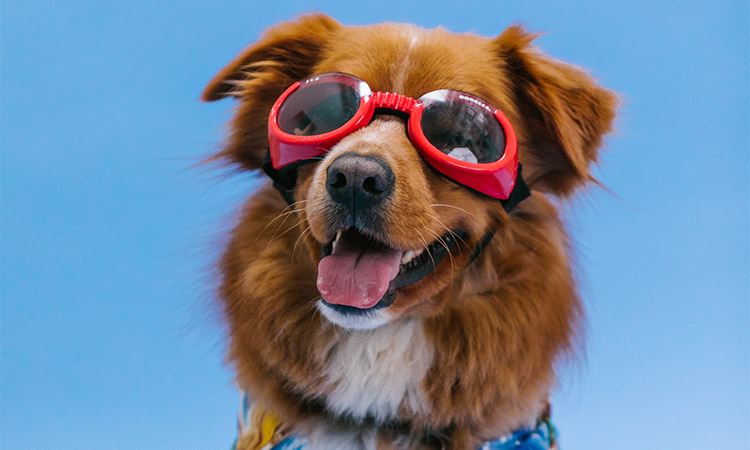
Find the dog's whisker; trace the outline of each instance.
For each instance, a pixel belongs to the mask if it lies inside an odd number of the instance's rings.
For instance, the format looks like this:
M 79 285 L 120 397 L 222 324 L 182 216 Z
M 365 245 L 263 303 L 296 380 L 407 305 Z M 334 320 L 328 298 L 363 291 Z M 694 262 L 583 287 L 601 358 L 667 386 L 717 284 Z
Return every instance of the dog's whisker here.
M 289 205 L 272 221 L 270 222 L 272 223 L 283 215 L 283 219 L 276 228 L 270 240 L 269 239 L 269 244 L 275 240 L 280 229 L 284 226 L 287 218 L 298 211 L 295 207 L 307 202 L 307 200 L 300 200 Z M 280 236 L 282 236 L 292 228 L 293 228 L 300 224 L 305 219 L 301 217 L 300 221 L 293 225 L 288 229 L 283 232 Z M 270 224 L 269 222 L 263 230 L 265 230 Z M 285 211 L 291 209 L 290 211 Z M 259 235 L 263 233 L 261 232 Z
M 303 229 L 296 241 L 293 247 L 292 254 L 292 261 L 294 261 L 295 256 L 297 247 L 300 241 L 305 239 L 304 238 L 310 233 L 311 233 L 311 226 L 309 225 L 304 229 Z
M 279 224 L 283 226 L 287 218 L 291 215 L 296 213 L 297 211 L 293 210 L 291 211 L 290 211 L 278 214 L 275 218 L 268 223 L 261 231 L 256 238 L 262 235 L 265 230 L 277 221 L 281 219 L 285 219 Z
M 456 209 L 472 217 L 476 217 L 476 215 L 463 208 L 454 205 L 438 203 L 428 204 L 429 207 L 446 207 Z
M 455 266 L 455 262 L 450 248 L 441 235 L 436 232 L 430 230 L 429 232 L 433 235 L 434 239 L 433 242 L 435 241 L 439 242 L 441 246 L 445 249 L 450 261 L 451 269 L 452 271 Z M 443 225 L 449 232 L 451 231 Z M 421 218 L 419 222 L 422 222 Z
M 457 240 L 457 242 L 465 247 L 467 251 L 471 251 L 471 247 L 468 242 L 449 228 L 436 216 L 428 212 L 425 213 L 430 216 L 446 229 L 447 232 L 450 233 L 453 238 Z M 456 209 L 463 212 L 472 217 L 476 218 L 476 216 L 465 209 L 453 205 L 436 203 L 434 204 L 430 204 L 429 206 L 447 207 Z M 459 250 L 460 252 L 460 245 Z
M 435 267 L 436 266 L 434 258 L 431 251 L 430 250 L 428 242 L 425 238 L 423 234 L 418 230 L 415 230 L 420 236 L 423 242 L 425 247 L 425 251 L 427 251 L 428 255 L 430 258 L 432 262 L 433 267 Z
M 463 244 L 469 250 L 469 245 L 463 238 L 450 228 L 436 216 L 428 212 L 426 214 L 429 216 L 443 229 L 459 244 Z M 460 255 L 461 250 L 460 245 L 457 246 Z
M 289 214 L 285 213 L 281 213 L 276 216 L 273 220 L 269 221 L 257 235 L 255 239 L 257 241 L 264 233 L 269 227 L 280 219 L 283 219 L 278 225 L 274 231 L 273 236 L 272 234 L 271 240 L 273 240 L 276 234 L 279 230 L 285 224 Z
M 303 218 L 279 234 L 274 233 L 274 235 L 270 238 L 266 248 L 278 238 L 282 237 L 295 228 L 301 225 L 306 220 Z M 278 227 L 277 230 L 278 232 Z
M 278 220 L 284 218 L 281 224 L 282 226 L 288 216 L 297 212 L 296 207 L 308 201 L 306 200 L 299 200 L 289 205 L 282 210 L 275 218 L 268 222 L 256 237 L 256 241 L 260 236 L 262 236 L 266 229 Z
M 428 212 L 426 214 L 432 218 L 440 226 L 455 240 L 457 244 L 455 248 L 458 250 L 459 256 L 463 255 L 462 250 L 462 246 L 466 248 L 469 252 L 471 249 L 469 245 L 464 238 L 451 229 L 446 225 L 436 216 Z M 453 264 L 453 260 L 452 249 L 445 248 L 447 249 L 452 262 Z

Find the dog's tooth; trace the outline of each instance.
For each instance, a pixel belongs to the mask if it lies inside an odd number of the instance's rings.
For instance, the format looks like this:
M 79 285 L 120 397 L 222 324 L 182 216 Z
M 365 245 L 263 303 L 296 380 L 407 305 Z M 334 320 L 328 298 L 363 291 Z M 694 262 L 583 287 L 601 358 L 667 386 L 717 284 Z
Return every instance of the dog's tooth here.
M 412 265 L 416 264 L 416 261 L 419 256 L 423 254 L 426 249 L 424 248 L 417 250 L 409 250 L 403 253 L 401 261 L 401 264 L 406 265 Z
M 335 250 L 343 231 L 342 230 L 338 230 L 340 231 L 337 231 L 334 239 L 332 243 L 332 251 Z

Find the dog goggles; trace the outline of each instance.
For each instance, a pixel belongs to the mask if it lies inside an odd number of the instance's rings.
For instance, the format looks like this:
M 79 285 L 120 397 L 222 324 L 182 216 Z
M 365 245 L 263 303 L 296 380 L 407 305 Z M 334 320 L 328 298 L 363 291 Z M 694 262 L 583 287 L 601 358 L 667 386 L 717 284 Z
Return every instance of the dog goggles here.
M 271 109 L 268 126 L 270 159 L 275 170 L 293 163 L 322 156 L 344 137 L 368 125 L 377 109 L 396 111 L 408 114 L 408 133 L 409 139 L 427 163 L 444 175 L 456 182 L 498 199 L 509 199 L 516 182 L 518 166 L 516 137 L 512 126 L 503 113 L 475 96 L 460 91 L 439 90 L 428 93 L 416 100 L 396 93 L 372 92 L 367 83 L 351 75 L 340 73 L 325 73 L 294 83 L 280 96 Z

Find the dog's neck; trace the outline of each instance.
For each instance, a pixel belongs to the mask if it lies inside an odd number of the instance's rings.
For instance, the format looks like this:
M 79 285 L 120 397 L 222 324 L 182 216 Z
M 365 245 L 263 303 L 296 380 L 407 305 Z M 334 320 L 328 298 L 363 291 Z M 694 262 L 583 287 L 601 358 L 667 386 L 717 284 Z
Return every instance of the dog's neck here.
M 322 391 L 315 396 L 334 419 L 329 426 L 324 426 L 312 434 L 328 440 L 324 431 L 330 427 L 338 428 L 336 423 L 355 430 L 370 429 L 386 429 L 397 434 L 409 434 L 415 425 L 420 427 L 430 422 L 432 412 L 424 390 L 424 380 L 434 363 L 435 346 L 426 336 L 423 318 L 412 317 L 399 320 L 372 330 L 337 330 L 338 336 L 327 350 Z M 545 395 L 534 411 L 516 426 L 524 429 L 534 429 L 542 417 L 548 417 Z M 496 431 L 489 428 L 483 431 L 488 437 L 497 436 Z M 440 434 L 439 430 L 431 431 Z
M 406 416 L 427 416 L 430 411 L 422 388 L 423 380 L 433 361 L 434 347 L 425 337 L 422 320 L 418 318 L 407 318 L 383 326 L 373 330 L 357 331 L 340 330 L 336 339 L 326 353 L 323 394 L 327 408 L 335 415 L 350 417 L 356 420 L 373 419 L 377 424 L 402 420 Z

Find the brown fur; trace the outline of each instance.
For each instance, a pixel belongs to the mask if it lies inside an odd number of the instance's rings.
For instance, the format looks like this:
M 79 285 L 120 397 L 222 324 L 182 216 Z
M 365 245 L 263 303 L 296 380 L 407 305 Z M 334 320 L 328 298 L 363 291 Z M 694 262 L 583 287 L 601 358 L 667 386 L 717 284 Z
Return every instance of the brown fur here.
M 496 201 L 448 181 L 427 166 L 405 136 L 403 121 L 378 117 L 369 126 L 345 138 L 322 162 L 302 167 L 295 196 L 297 207 L 292 211 L 268 184 L 248 200 L 220 266 L 224 275 L 221 293 L 230 333 L 230 359 L 236 366 L 238 383 L 303 432 L 317 427 L 376 428 L 379 448 L 435 448 L 435 441 L 454 449 L 469 449 L 483 440 L 498 437 L 536 417 L 554 384 L 554 363 L 569 349 L 583 314 L 568 259 L 568 239 L 550 195 L 566 198 L 590 179 L 589 168 L 614 117 L 617 98 L 578 69 L 545 56 L 530 45 L 534 37 L 515 25 L 495 39 L 395 24 L 348 28 L 323 15 L 312 15 L 274 27 L 218 74 L 202 94 L 206 101 L 234 95 L 239 101 L 226 147 L 219 155 L 247 169 L 258 169 L 267 146 L 266 123 L 271 105 L 289 84 L 317 73 L 346 72 L 365 80 L 374 90 L 394 91 L 416 98 L 430 91 L 447 88 L 474 93 L 505 112 L 519 135 L 519 155 L 532 195 L 508 215 Z M 326 409 L 324 400 L 330 388 L 322 375 L 330 354 L 349 334 L 323 318 L 315 309 L 317 264 L 320 259 L 319 242 L 330 242 L 335 231 L 326 220 L 325 169 L 336 154 L 348 151 L 375 154 L 390 164 L 396 176 L 396 189 L 386 208 L 378 238 L 397 249 L 419 249 L 455 227 L 466 230 L 470 236 L 426 278 L 401 290 L 389 309 L 395 320 L 416 315 L 424 318 L 424 332 L 435 348 L 434 360 L 422 385 L 431 412 L 425 415 L 401 407 L 398 419 L 401 428 L 380 429 L 367 418 L 334 416 Z M 478 260 L 467 266 L 471 251 L 489 229 L 497 233 Z

